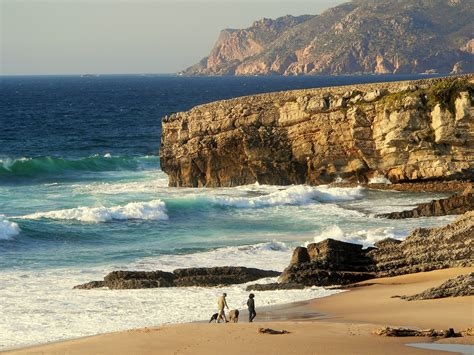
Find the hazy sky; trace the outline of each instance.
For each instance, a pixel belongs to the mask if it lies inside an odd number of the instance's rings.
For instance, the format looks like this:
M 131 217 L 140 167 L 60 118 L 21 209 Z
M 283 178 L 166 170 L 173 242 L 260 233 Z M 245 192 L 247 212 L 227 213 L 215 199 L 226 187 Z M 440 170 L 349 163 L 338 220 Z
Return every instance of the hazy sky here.
M 264 17 L 274 18 L 285 15 L 317 14 L 328 8 L 349 0 L 290 0 L 277 2 L 268 0 L 213 0 L 131 0 L 127 1 L 107 0 L 0 0 L 0 32 L 0 74 L 69 74 L 92 73 L 173 73 L 197 62 L 209 53 L 221 29 L 248 27 L 254 20 Z

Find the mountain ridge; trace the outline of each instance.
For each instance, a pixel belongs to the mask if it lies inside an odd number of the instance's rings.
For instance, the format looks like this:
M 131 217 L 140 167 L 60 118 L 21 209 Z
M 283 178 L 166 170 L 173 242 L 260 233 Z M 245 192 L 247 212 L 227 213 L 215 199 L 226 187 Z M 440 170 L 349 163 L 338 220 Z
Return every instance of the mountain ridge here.
M 381 1 L 355 0 L 329 9 L 318 15 L 286 16 L 275 19 L 263 19 L 256 21 L 246 29 L 229 29 L 223 30 L 209 55 L 179 74 L 184 75 L 311 75 L 374 74 L 409 74 L 429 72 L 450 73 L 474 72 L 474 30 L 471 19 L 474 15 L 474 2 L 463 0 L 385 0 Z

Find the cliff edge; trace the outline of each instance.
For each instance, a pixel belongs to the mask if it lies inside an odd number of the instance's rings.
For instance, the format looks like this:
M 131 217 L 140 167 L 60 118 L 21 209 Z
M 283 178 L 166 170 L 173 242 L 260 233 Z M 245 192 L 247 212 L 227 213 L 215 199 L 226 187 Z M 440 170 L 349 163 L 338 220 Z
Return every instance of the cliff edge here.
M 474 178 L 474 122 L 473 118 L 474 74 L 462 76 L 391 83 L 369 84 L 282 92 L 244 97 L 197 106 L 189 111 L 177 113 L 163 119 L 160 157 L 162 170 L 169 175 L 169 186 L 206 187 L 233 186 L 256 183 L 285 185 L 292 184 L 321 184 L 331 182 L 341 178 L 351 182 L 363 182 L 374 176 L 384 176 L 393 182 L 439 181 Z

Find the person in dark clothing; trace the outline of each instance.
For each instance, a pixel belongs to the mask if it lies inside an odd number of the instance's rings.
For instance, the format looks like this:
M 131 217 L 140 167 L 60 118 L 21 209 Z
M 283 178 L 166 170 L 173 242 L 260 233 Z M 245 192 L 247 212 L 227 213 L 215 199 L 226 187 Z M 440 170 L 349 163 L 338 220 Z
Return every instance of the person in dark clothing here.
M 255 297 L 253 293 L 251 293 L 250 295 L 249 293 L 249 298 L 247 302 L 248 309 L 249 315 L 249 322 L 253 322 L 253 320 L 256 316 L 255 306 L 254 297 Z

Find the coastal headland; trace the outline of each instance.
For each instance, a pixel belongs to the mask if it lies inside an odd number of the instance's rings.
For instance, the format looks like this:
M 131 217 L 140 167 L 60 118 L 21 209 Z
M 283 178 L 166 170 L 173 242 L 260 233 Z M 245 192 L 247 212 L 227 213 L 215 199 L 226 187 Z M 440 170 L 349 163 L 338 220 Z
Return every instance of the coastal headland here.
M 317 185 L 335 182 L 364 183 L 373 178 L 384 178 L 393 183 L 420 183 L 459 180 L 472 180 L 474 176 L 474 126 L 473 117 L 474 75 L 400 82 L 359 85 L 282 92 L 244 97 L 197 106 L 186 112 L 177 113 L 163 119 L 160 157 L 162 170 L 169 175 L 169 186 L 204 187 L 225 187 L 257 183 L 277 185 L 305 184 Z
M 300 184 L 339 184 L 349 186 L 382 180 L 381 185 L 367 184 L 368 189 L 392 186 L 393 190 L 458 192 L 453 196 L 420 205 L 412 210 L 372 218 L 408 218 L 460 214 L 452 223 L 442 227 L 416 229 L 403 241 L 387 237 L 370 247 L 330 239 L 296 248 L 288 265 L 275 284 L 255 285 L 257 295 L 267 287 L 272 290 L 317 286 L 338 286 L 345 291 L 328 297 L 258 311 L 257 324 L 246 323 L 244 311 L 238 324 L 193 323 L 144 328 L 7 351 L 11 354 L 211 354 L 221 351 L 230 354 L 429 354 L 435 351 L 408 347 L 407 343 L 474 345 L 473 333 L 472 252 L 474 226 L 472 181 L 474 177 L 473 95 L 474 75 L 404 82 L 294 91 L 245 97 L 198 106 L 187 112 L 174 114 L 163 120 L 162 147 L 160 153 L 162 169 L 168 174 L 170 186 L 205 187 L 235 186 L 256 183 L 279 185 Z M 83 289 L 108 287 L 116 290 L 134 288 L 196 286 L 219 286 L 233 284 L 229 278 L 257 281 L 263 270 L 225 267 L 180 269 L 172 271 L 130 272 L 114 271 L 101 280 L 78 286 Z M 409 328 L 431 336 L 403 337 L 382 335 L 386 326 Z M 288 332 L 284 334 L 264 334 L 259 328 Z

